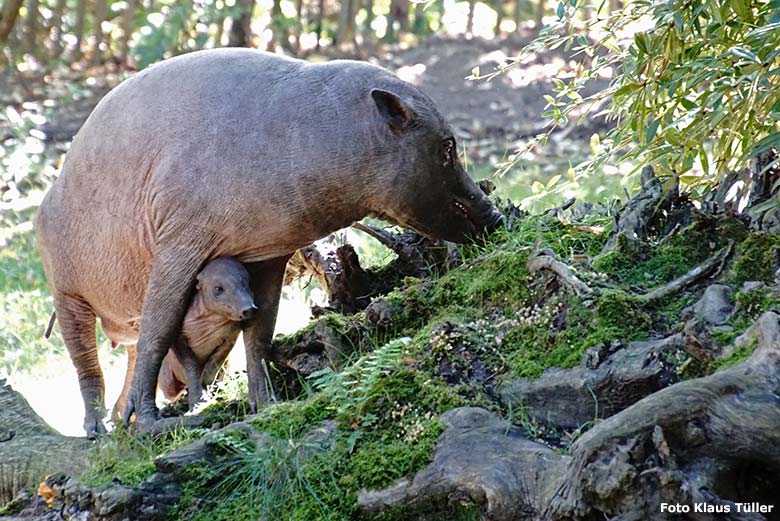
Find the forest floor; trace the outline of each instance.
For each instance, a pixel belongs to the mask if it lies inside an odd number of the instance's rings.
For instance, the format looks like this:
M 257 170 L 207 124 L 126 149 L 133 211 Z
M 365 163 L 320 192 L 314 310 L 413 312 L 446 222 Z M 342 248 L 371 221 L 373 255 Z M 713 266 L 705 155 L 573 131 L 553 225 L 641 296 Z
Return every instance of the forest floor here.
M 28 473 L 31 460 L 50 469 L 60 466 L 62 446 L 67 444 L 66 462 L 85 461 L 79 480 L 55 474 L 5 507 L 12 520 L 99 519 L 104 521 L 173 519 L 234 520 L 462 519 L 591 521 L 606 518 L 668 521 L 660 503 L 707 503 L 736 509 L 736 502 L 757 502 L 778 509 L 775 478 L 780 469 L 780 416 L 776 402 L 780 375 L 780 288 L 777 282 L 780 246 L 778 212 L 759 210 L 762 194 L 752 197 L 747 211 L 738 215 L 724 200 L 727 189 L 712 192 L 696 205 L 675 187 L 669 189 L 649 170 L 643 171 L 642 190 L 616 212 L 602 205 L 577 204 L 530 215 L 496 195 L 507 225 L 479 244 L 459 246 L 456 255 L 436 256 L 441 247 L 411 236 L 405 243 L 417 247 L 386 266 L 366 270 L 359 276 L 396 289 L 377 296 L 365 310 L 350 314 L 333 309 L 297 333 L 274 339 L 272 374 L 280 402 L 249 416 L 243 374 L 215 388 L 215 403 L 197 416 L 179 418 L 182 404 L 165 411 L 178 427 L 160 437 L 142 436 L 121 427 L 86 448 L 80 439 L 61 439 L 37 426 L 0 444 L 0 455 Z M 35 423 L 22 402 L 0 384 L 0 426 Z M 776 513 L 733 519 L 775 520 Z M 32 450 L 24 439 L 38 439 Z

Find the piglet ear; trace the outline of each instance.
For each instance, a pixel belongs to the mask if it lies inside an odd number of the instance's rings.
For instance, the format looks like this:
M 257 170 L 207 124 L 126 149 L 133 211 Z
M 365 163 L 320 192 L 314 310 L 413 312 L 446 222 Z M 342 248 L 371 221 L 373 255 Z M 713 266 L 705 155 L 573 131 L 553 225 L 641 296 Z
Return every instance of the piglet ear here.
M 372 89 L 371 94 L 379 113 L 388 124 L 394 133 L 399 133 L 409 128 L 417 117 L 409 105 L 396 95 L 390 92 L 379 89 Z

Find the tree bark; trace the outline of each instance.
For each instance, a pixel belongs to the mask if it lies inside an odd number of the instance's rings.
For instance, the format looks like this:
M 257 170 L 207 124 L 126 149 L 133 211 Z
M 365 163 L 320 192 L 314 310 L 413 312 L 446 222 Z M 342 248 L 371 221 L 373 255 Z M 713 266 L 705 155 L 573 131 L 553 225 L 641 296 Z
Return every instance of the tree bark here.
M 25 46 L 24 46 L 26 53 L 35 54 L 36 48 L 36 43 L 38 28 L 38 8 L 39 4 L 38 0 L 29 0 L 28 9 L 25 26 Z
M 420 2 L 415 4 L 414 13 L 414 22 L 413 31 L 417 36 L 424 34 L 428 28 L 425 13 L 425 4 Z
M 122 18 L 122 29 L 123 33 L 120 45 L 120 63 L 124 66 L 128 66 L 129 48 L 129 43 L 131 39 L 134 28 L 134 16 L 137 5 L 137 0 L 127 0 L 127 7 L 123 13 Z
M 252 43 L 253 37 L 251 27 L 252 16 L 255 4 L 255 0 L 238 0 L 241 7 L 241 14 L 236 18 L 233 17 L 228 39 L 227 47 L 252 47 Z
M 400 34 L 408 32 L 409 28 L 409 19 L 408 4 L 407 0 L 391 0 L 390 11 L 388 19 L 389 20 L 387 29 L 386 40 L 391 41 L 397 40 Z M 396 31 L 396 21 L 398 26 Z
M 365 4 L 366 13 L 366 17 L 363 28 L 363 39 L 364 45 L 372 45 L 374 37 L 373 39 L 374 34 L 371 25 L 374 19 L 374 15 L 373 11 L 374 7 L 374 0 L 366 0 L 366 6 Z
M 66 0 L 57 0 L 57 2 L 52 15 L 51 30 L 51 38 L 52 44 L 50 56 L 55 59 L 61 57 L 63 46 L 62 47 L 63 21 L 63 16 L 66 5 Z
M 9 36 L 13 29 L 19 14 L 20 9 L 23 3 L 23 0 L 6 0 L 3 5 L 2 12 L 0 12 L 0 43 L 4 43 L 8 41 Z
M 476 0 L 469 0 L 469 8 L 468 12 L 466 29 L 466 33 L 470 35 L 473 34 L 473 29 L 474 13 L 476 2 Z
M 497 15 L 496 19 L 496 23 L 494 27 L 494 33 L 496 36 L 500 35 L 501 29 L 501 23 L 505 15 L 504 0 L 496 0 L 495 8 Z
M 321 46 L 320 42 L 322 35 L 323 24 L 325 8 L 325 0 L 319 0 L 318 5 L 317 17 L 316 28 L 316 36 L 317 40 L 315 49 L 319 50 Z
M 337 46 L 341 46 L 353 39 L 355 34 L 354 28 L 355 20 L 355 15 L 357 0 L 341 0 L 341 10 L 339 14 L 339 18 L 338 31 L 335 43 Z
M 32 409 L 24 398 L 5 383 L 5 380 L 0 380 L 0 506 L 9 501 L 24 487 L 39 484 L 47 474 L 62 472 L 72 475 L 79 475 L 88 465 L 87 454 L 92 445 L 87 439 L 63 436 L 46 424 Z
M 76 20 L 74 28 L 74 33 L 76 37 L 76 41 L 75 48 L 73 52 L 73 56 L 75 60 L 79 60 L 82 55 L 82 44 L 84 33 L 86 14 L 86 0 L 77 0 L 76 13 Z
M 222 40 L 224 32 L 225 18 L 220 18 L 216 23 L 216 31 L 214 39 L 214 44 L 217 48 L 222 46 Z
M 777 390 L 780 383 L 780 315 L 767 311 L 749 331 L 757 347 L 747 361 L 702 378 L 684 381 L 659 390 L 594 426 L 577 439 L 566 456 L 525 438 L 522 432 L 484 409 L 458 408 L 441 416 L 447 429 L 440 437 L 431 464 L 411 478 L 403 478 L 382 491 L 360 491 L 357 503 L 369 512 L 390 508 L 423 506 L 441 511 L 454 503 L 479 505 L 483 518 L 500 521 L 527 519 L 550 521 L 580 521 L 603 519 L 666 521 L 672 517 L 659 511 L 661 503 L 684 504 L 706 503 L 730 508 L 731 514 L 721 518 L 739 521 L 766 519 L 762 516 L 738 513 L 735 502 L 777 503 L 776 477 L 780 471 L 780 408 L 777 403 Z M 703 515 L 694 519 L 714 519 L 722 516 Z
M 301 38 L 303 34 L 306 22 L 304 16 L 304 0 L 296 0 L 295 8 L 298 17 L 297 24 L 294 36 L 294 49 L 296 54 L 300 52 L 301 48 Z
M 537 30 L 541 30 L 543 23 L 543 19 L 546 9 L 546 0 L 538 0 L 536 16 L 535 22 L 535 26 Z
M 99 65 L 102 61 L 102 52 L 101 47 L 104 40 L 104 36 L 102 26 L 102 22 L 106 20 L 107 14 L 107 5 L 106 0 L 95 0 L 95 15 L 93 35 L 94 39 L 94 43 L 91 61 L 93 65 Z
M 518 31 L 520 30 L 521 18 L 521 7 L 522 3 L 521 0 L 516 0 L 514 7 L 514 13 L 513 13 L 515 25 L 515 30 Z

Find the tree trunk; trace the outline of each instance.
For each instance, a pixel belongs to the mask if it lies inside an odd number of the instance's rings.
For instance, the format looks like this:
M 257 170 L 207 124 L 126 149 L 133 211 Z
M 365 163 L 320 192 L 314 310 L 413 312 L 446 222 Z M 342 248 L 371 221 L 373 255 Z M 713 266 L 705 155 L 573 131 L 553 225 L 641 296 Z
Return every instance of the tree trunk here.
M 371 25 L 374 19 L 374 15 L 373 11 L 374 7 L 374 0 L 366 0 L 366 6 L 365 4 L 366 13 L 366 17 L 363 28 L 363 39 L 364 45 L 371 45 L 373 42 L 373 36 L 374 34 Z
M 520 30 L 521 18 L 521 7 L 522 3 L 521 0 L 516 0 L 514 7 L 514 14 L 515 30 L 518 31 Z
M 12 499 L 21 488 L 39 484 L 48 473 L 63 472 L 72 475 L 79 475 L 88 465 L 87 454 L 91 448 L 91 443 L 85 438 L 66 437 L 60 434 L 45 423 L 32 409 L 23 397 L 7 385 L 4 380 L 0 380 L 0 506 Z
M 359 492 L 358 503 L 366 511 L 373 512 L 390 508 L 473 503 L 481 507 L 483 519 L 583 520 L 587 519 L 666 520 L 675 516 L 658 515 L 661 503 L 706 503 L 728 507 L 733 515 L 690 517 L 694 519 L 718 519 L 743 520 L 776 519 L 777 516 L 739 515 L 734 501 L 777 504 L 776 477 L 780 471 L 780 409 L 777 403 L 777 390 L 780 379 L 780 316 L 770 311 L 761 316 L 748 332 L 757 346 L 748 360 L 705 377 L 680 382 L 653 393 L 611 417 L 597 423 L 574 442 L 566 455 L 525 438 L 522 431 L 485 410 L 471 407 L 450 410 L 440 418 L 447 428 L 440 438 L 430 464 L 411 478 L 402 478 L 385 490 Z
M 25 26 L 25 42 L 24 46 L 26 53 L 35 54 L 36 48 L 36 42 L 38 23 L 37 19 L 38 17 L 38 7 L 39 3 L 38 0 L 29 0 L 28 9 Z
M 285 50 L 293 52 L 293 48 L 290 44 L 289 31 L 283 22 L 284 16 L 281 7 L 281 0 L 274 0 L 272 6 L 270 27 L 272 31 L 272 37 L 268 44 L 269 50 L 273 50 L 275 45 L 274 42 L 278 42 Z
M 413 31 L 417 36 L 424 34 L 428 29 L 425 11 L 425 4 L 421 2 L 415 4 L 414 13 L 414 22 Z
M 536 16 L 535 22 L 535 26 L 537 30 L 541 30 L 543 23 L 543 18 L 545 13 L 546 7 L 546 0 L 538 0 Z
M 505 15 L 504 2 L 503 0 L 496 0 L 495 9 L 497 14 L 496 23 L 494 27 L 494 33 L 497 37 L 501 32 L 501 23 Z
M 86 0 L 77 0 L 76 13 L 76 20 L 74 28 L 74 32 L 76 39 L 75 48 L 73 52 L 73 56 L 74 60 L 79 60 L 82 55 L 82 44 L 84 33 L 86 13 Z
M 399 35 L 408 32 L 409 28 L 409 19 L 408 4 L 407 0 L 391 0 L 390 11 L 388 19 L 388 25 L 387 32 L 385 39 L 390 42 L 397 41 Z
M 62 42 L 63 26 L 63 16 L 66 5 L 66 0 L 58 0 L 52 15 L 51 30 L 51 36 L 52 46 L 50 56 L 55 59 L 61 56 L 63 47 Z
M 222 40 L 224 32 L 225 19 L 224 17 L 219 19 L 216 23 L 216 33 L 214 38 L 216 47 L 222 47 Z
M 107 5 L 106 0 L 95 0 L 95 15 L 93 35 L 95 40 L 94 43 L 91 61 L 93 65 L 99 65 L 102 61 L 102 52 L 101 48 L 104 38 L 102 26 L 102 22 L 105 21 L 107 14 Z
M 467 19 L 466 32 L 469 35 L 473 34 L 473 27 L 474 15 L 476 0 L 469 0 L 469 7 Z
M 129 42 L 131 39 L 134 28 L 133 26 L 135 13 L 137 5 L 137 0 L 127 0 L 127 7 L 123 13 L 122 18 L 122 29 L 123 33 L 120 45 L 120 63 L 124 66 L 128 66 L 129 46 Z
M 295 8 L 298 17 L 297 24 L 294 36 L 294 50 L 296 54 L 300 52 L 301 48 L 301 38 L 304 31 L 305 26 L 306 22 L 304 16 L 304 4 L 303 0 L 296 0 Z
M 325 0 L 319 0 L 318 5 L 317 19 L 316 28 L 316 35 L 317 39 L 316 44 L 316 49 L 319 50 L 320 48 L 320 42 L 322 35 L 323 22 L 324 18 L 325 6 Z
M 253 36 L 251 30 L 251 22 L 255 4 L 255 0 L 239 0 L 239 4 L 241 8 L 240 14 L 237 18 L 233 18 L 230 30 L 227 47 L 252 47 Z
M 341 46 L 350 41 L 353 40 L 355 32 L 354 29 L 354 23 L 357 0 L 341 0 L 341 10 L 339 14 L 339 18 L 338 31 L 335 43 L 337 46 Z
M 4 43 L 8 41 L 9 36 L 13 29 L 21 7 L 23 3 L 23 0 L 5 0 L 2 10 L 0 13 L 0 43 Z

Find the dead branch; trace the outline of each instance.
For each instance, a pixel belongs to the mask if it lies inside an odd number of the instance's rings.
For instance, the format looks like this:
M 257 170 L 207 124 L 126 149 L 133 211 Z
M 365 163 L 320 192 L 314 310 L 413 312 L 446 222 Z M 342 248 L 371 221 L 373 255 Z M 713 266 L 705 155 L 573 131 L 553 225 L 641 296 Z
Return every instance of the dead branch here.
M 586 298 L 594 295 L 596 291 L 583 282 L 574 274 L 574 270 L 566 264 L 556 259 L 552 250 L 548 249 L 542 250 L 534 250 L 529 255 L 527 263 L 527 268 L 530 273 L 534 273 L 543 270 L 548 270 L 555 274 L 564 284 L 572 289 L 579 297 Z

